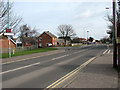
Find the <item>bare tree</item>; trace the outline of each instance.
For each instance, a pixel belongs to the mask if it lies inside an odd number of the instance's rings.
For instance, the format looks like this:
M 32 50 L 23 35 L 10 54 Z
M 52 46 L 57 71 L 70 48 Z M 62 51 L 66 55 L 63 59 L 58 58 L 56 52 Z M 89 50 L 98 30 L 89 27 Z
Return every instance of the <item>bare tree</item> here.
M 2 0 L 0 0 L 0 14 L 1 12 L 0 16 L 0 20 L 2 21 L 0 29 L 0 32 L 5 32 L 5 30 L 8 26 L 8 9 L 9 11 L 9 19 L 10 17 L 9 21 L 9 25 L 12 30 L 13 33 L 15 34 L 19 32 L 19 31 L 18 27 L 20 23 L 22 20 L 22 18 L 18 16 L 15 15 L 12 10 L 13 4 L 14 3 L 10 3 L 9 6 L 9 10 L 8 7 L 8 3 Z
M 111 31 L 113 31 L 113 17 L 109 15 L 107 15 L 106 20 L 110 23 L 108 25 L 108 29 Z
M 113 16 L 111 15 L 112 16 L 108 15 L 107 16 L 105 20 L 107 20 L 109 22 L 108 27 L 109 31 L 108 29 L 107 33 L 110 34 L 110 38 L 112 39 L 113 35 L 114 25 L 113 27 L 114 23 L 113 20 Z M 120 12 L 118 11 L 116 11 L 117 15 L 117 19 L 116 17 L 117 21 L 117 30 L 120 31 Z M 118 7 L 120 7 L 120 1 L 118 0 L 118 1 L 117 4 L 118 2 Z
M 111 42 L 107 36 L 105 36 L 99 40 L 103 43 L 107 43 L 107 42 L 111 43 Z
M 69 37 L 69 39 L 72 37 L 76 35 L 74 31 L 72 26 L 70 25 L 59 25 L 57 29 L 58 29 L 58 35 L 64 39 L 64 43 L 66 46 L 66 39 L 67 41 Z
M 37 41 L 38 32 L 37 32 L 36 28 L 32 29 L 26 24 L 27 25 L 23 25 L 21 26 L 19 32 L 20 30 L 20 34 L 19 37 L 23 44 L 25 45 L 27 43 L 32 44 L 32 45 L 36 43 Z
M 88 41 L 93 42 L 94 38 L 93 37 L 89 37 Z

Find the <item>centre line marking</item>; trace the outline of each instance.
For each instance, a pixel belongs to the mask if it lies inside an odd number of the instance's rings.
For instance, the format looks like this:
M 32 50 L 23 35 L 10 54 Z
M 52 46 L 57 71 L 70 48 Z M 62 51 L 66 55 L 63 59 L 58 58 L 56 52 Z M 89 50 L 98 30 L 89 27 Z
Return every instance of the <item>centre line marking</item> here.
M 25 66 L 14 69 L 2 72 L 0 74 L 3 74 L 15 71 L 26 68 L 34 66 L 40 64 L 40 62 L 36 63 Z
M 2 63 L 2 65 L 13 63 L 15 63 L 23 61 L 31 60 L 35 58 L 44 57 L 42 56 L 52 55 L 57 53 L 59 52 L 57 52 L 53 53 L 44 55 L 37 56 L 29 58 L 26 58 L 18 60 L 14 60 Z
M 59 59 L 70 55 L 65 55 L 63 56 L 58 57 L 51 59 L 54 60 Z
M 89 49 L 85 50 L 84 50 L 72 53 L 74 54 L 86 51 Z
M 46 90 L 48 88 L 54 88 L 60 84 L 73 75 L 83 68 L 87 65 L 92 61 L 97 58 L 95 57 L 94 57 L 90 59 L 89 60 L 78 67 L 69 73 L 64 76 L 53 83 L 45 88 L 44 90 Z

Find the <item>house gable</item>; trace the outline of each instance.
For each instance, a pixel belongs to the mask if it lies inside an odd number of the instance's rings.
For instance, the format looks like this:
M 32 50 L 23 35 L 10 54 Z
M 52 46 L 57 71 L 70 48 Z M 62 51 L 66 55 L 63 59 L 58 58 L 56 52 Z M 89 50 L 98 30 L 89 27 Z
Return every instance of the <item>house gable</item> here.
M 55 45 L 57 45 L 56 37 L 57 39 L 57 37 L 48 31 L 47 32 L 43 32 L 38 38 L 38 46 L 41 46 L 42 43 L 42 46 L 47 46 L 48 43 L 50 43 L 54 46 Z
M 0 34 L 0 40 L 2 44 L 5 44 L 1 47 L 5 47 L 3 46 L 8 47 L 8 37 L 3 34 Z M 15 47 L 16 46 L 16 42 L 12 39 L 10 39 L 11 47 Z

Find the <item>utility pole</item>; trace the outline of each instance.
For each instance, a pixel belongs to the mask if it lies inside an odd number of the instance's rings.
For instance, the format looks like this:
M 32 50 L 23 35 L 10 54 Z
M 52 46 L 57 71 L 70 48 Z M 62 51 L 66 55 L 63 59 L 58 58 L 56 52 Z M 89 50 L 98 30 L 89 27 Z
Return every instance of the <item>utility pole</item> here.
M 117 68 L 117 50 L 116 37 L 117 24 L 116 23 L 116 0 L 113 0 L 113 20 L 114 24 L 113 27 L 114 25 L 113 34 L 113 67 L 116 68 Z
M 88 43 L 89 45 L 88 40 L 89 34 L 88 36 L 89 32 L 88 30 L 87 33 L 87 45 Z
M 8 35 L 9 47 L 9 59 L 11 56 L 11 48 L 10 41 L 11 37 Z M 10 20 L 9 16 L 10 18 L 9 13 L 9 0 L 8 0 L 7 5 L 8 3 L 8 9 L 7 7 L 8 11 L 8 28 L 7 28 L 8 30 L 10 26 L 9 25 L 9 20 Z
M 89 37 L 89 31 L 87 31 L 87 41 Z
M 120 0 L 118 0 L 118 5 L 119 9 L 118 16 L 118 22 L 117 25 L 118 23 L 117 34 L 117 41 L 118 53 L 118 68 L 120 71 Z

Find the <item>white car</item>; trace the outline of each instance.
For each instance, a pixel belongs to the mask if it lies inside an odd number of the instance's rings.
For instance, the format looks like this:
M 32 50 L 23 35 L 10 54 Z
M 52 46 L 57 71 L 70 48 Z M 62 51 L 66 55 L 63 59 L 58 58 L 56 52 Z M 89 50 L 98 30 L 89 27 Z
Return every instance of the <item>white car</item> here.
M 51 47 L 52 45 L 52 43 L 48 43 L 48 47 Z

